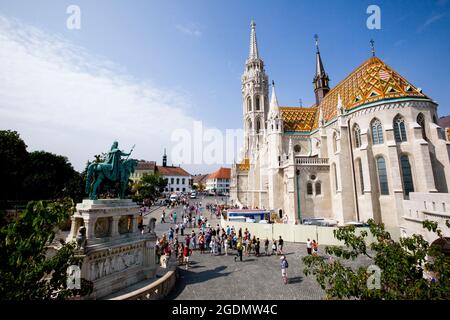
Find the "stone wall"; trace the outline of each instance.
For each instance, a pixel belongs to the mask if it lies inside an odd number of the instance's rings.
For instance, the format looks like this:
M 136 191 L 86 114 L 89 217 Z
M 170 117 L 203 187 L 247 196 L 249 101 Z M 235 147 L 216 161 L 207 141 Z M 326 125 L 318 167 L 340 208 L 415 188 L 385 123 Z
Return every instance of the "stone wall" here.
M 247 228 L 250 232 L 252 236 L 254 235 L 261 240 L 267 238 L 271 241 L 274 239 L 278 240 L 280 235 L 285 241 L 291 242 L 306 243 L 307 239 L 315 240 L 322 245 L 343 245 L 343 243 L 335 239 L 333 231 L 338 228 L 332 227 L 325 227 L 309 225 L 277 224 L 266 224 L 254 223 L 234 222 L 230 223 L 229 221 L 222 219 L 221 224 L 223 228 L 234 226 L 237 231 L 241 227 L 243 231 Z M 400 237 L 400 230 L 397 228 L 386 228 L 387 231 L 391 233 L 392 238 L 397 241 Z M 367 238 L 367 244 L 374 242 L 374 239 L 370 234 Z M 368 230 L 368 228 L 357 228 L 357 234 L 364 230 Z

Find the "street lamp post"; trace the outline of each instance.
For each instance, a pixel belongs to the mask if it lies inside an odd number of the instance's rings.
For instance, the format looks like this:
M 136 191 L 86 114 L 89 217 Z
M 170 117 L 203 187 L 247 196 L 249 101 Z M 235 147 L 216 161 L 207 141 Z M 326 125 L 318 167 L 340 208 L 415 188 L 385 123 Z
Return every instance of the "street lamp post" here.
M 298 215 L 299 223 L 302 224 L 301 215 L 300 195 L 300 186 L 299 181 L 300 175 L 300 171 L 298 168 L 296 171 L 296 176 L 297 194 L 297 205 Z

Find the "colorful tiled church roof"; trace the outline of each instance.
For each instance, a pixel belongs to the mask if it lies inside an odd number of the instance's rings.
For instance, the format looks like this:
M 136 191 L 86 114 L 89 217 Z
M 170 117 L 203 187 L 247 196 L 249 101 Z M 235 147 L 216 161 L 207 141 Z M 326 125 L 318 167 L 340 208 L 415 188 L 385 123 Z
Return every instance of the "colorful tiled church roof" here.
M 313 129 L 314 121 L 317 108 L 306 108 L 284 107 L 280 107 L 279 109 L 281 113 L 282 118 L 285 132 L 286 131 L 304 132 L 308 132 Z
M 405 97 L 412 97 L 429 98 L 390 67 L 377 57 L 371 57 L 331 90 L 324 98 L 318 106 L 322 109 L 324 120 L 328 121 L 337 116 L 337 109 L 338 95 L 340 95 L 345 110 L 350 110 L 363 105 L 377 101 Z
M 250 169 L 250 165 L 249 160 L 250 159 L 246 158 L 239 164 L 238 165 L 238 169 L 241 171 L 248 171 Z
M 337 116 L 337 110 L 338 96 L 340 96 L 345 110 L 350 110 L 366 104 L 379 101 L 405 97 L 409 97 L 429 99 L 429 98 L 394 70 L 377 57 L 371 57 L 328 92 L 319 105 L 315 105 L 310 108 L 292 108 L 284 107 L 280 108 L 284 124 L 284 131 L 308 132 L 313 130 L 318 127 L 319 108 L 321 108 L 325 122 L 329 121 Z

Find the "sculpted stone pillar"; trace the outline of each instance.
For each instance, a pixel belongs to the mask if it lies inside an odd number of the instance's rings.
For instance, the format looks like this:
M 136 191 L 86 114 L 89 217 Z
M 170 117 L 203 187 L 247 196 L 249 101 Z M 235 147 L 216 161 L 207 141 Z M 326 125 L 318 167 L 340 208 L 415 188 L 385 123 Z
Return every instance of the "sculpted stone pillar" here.
M 120 234 L 119 233 L 118 224 L 121 217 L 122 216 L 113 216 L 112 219 L 111 234 L 111 238 L 115 238 L 119 237 Z
M 90 218 L 84 218 L 84 221 L 86 229 L 86 236 L 88 240 L 91 239 L 95 239 L 95 237 L 94 232 L 96 219 Z
M 132 233 L 136 233 L 139 232 L 138 225 L 137 217 L 138 216 L 134 215 L 132 217 Z

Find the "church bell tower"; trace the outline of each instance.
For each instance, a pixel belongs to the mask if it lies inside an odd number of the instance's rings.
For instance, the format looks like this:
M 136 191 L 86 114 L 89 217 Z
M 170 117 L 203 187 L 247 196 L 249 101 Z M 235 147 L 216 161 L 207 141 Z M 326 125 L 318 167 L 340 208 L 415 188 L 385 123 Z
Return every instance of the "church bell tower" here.
M 244 157 L 249 158 L 252 151 L 259 149 L 263 141 L 263 137 L 266 126 L 267 115 L 269 107 L 268 94 L 268 77 L 265 72 L 264 67 L 264 63 L 259 54 L 258 49 L 256 35 L 256 25 L 253 19 L 251 25 L 250 47 L 248 59 L 246 60 L 245 69 L 241 79 L 242 85 L 243 108 L 244 130 Z

